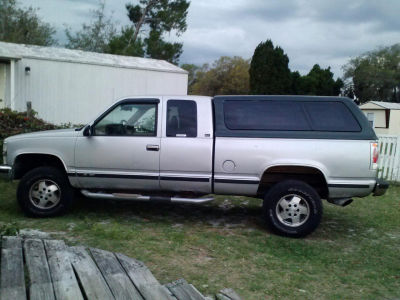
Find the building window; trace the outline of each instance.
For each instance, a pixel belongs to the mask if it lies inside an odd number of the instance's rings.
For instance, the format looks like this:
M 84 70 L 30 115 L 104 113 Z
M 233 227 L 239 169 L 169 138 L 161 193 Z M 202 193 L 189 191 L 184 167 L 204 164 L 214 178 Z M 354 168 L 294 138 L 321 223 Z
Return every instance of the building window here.
M 369 122 L 371 127 L 374 128 L 374 118 L 375 120 L 374 115 L 374 113 L 367 113 L 367 118 Z

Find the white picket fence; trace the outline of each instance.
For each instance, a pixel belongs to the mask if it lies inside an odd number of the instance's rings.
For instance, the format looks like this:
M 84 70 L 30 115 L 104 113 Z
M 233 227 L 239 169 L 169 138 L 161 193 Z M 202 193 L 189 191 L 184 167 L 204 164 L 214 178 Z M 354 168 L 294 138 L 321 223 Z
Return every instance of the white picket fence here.
M 379 149 L 378 172 L 378 177 L 391 181 L 396 181 L 400 182 L 400 136 L 392 135 L 378 135 L 379 141 Z

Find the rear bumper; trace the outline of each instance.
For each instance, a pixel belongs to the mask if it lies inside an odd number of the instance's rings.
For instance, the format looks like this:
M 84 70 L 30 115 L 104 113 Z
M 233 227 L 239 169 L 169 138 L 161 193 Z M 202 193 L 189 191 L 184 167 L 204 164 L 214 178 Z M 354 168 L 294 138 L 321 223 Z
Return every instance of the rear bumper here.
M 385 194 L 389 186 L 389 183 L 386 181 L 382 179 L 377 179 L 376 184 L 373 191 L 373 195 L 376 196 L 380 196 Z
M 11 166 L 4 165 L 0 165 L 0 178 L 9 179 L 11 179 L 11 174 L 12 170 Z

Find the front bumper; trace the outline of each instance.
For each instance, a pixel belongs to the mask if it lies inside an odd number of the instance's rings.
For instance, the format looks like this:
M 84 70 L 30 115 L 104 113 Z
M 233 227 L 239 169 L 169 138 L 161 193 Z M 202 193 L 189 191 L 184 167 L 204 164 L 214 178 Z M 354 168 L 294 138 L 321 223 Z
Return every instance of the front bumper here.
M 0 178 L 11 179 L 11 177 L 12 167 L 10 166 L 4 165 L 0 165 Z
M 380 196 L 385 194 L 389 186 L 389 183 L 386 181 L 382 179 L 377 179 L 373 192 L 373 195 L 376 196 Z

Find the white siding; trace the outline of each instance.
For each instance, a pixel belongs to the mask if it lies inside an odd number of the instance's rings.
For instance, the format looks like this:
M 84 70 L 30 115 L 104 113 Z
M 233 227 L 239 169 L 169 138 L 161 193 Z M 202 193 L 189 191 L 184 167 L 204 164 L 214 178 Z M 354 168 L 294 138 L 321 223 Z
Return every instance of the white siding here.
M 16 62 L 16 109 L 20 111 L 26 111 L 26 101 L 31 101 L 33 109 L 38 112 L 40 118 L 56 124 L 65 123 L 79 124 L 89 122 L 113 102 L 122 97 L 138 95 L 160 95 L 164 94 L 187 95 L 187 74 L 176 72 L 157 71 L 98 65 L 28 58 L 24 58 Z M 29 66 L 31 70 L 29 76 L 25 72 L 25 66 Z
M 10 79 L 11 73 L 11 69 L 10 64 L 7 64 L 6 69 L 6 90 L 5 105 L 6 107 L 10 107 L 11 105 L 11 98 L 10 100 L 11 94 L 11 77 Z
M 368 113 L 373 113 L 374 115 L 374 127 L 377 128 L 386 128 L 386 114 L 384 109 L 365 109 L 363 108 L 362 110 L 367 117 Z
M 0 109 L 5 107 L 6 103 L 6 64 L 0 62 Z

